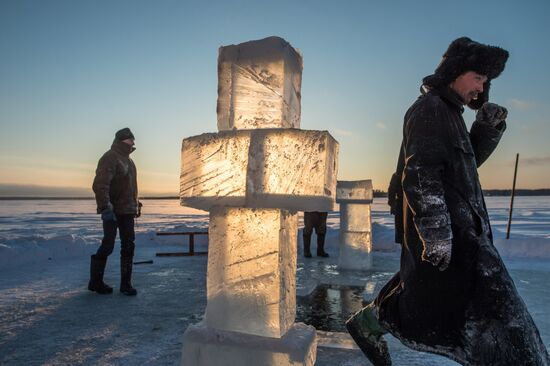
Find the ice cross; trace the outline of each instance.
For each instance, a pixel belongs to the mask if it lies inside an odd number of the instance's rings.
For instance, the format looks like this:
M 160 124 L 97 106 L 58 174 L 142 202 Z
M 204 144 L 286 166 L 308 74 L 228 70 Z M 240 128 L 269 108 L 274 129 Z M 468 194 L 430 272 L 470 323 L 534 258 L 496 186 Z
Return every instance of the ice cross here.
M 296 307 L 297 211 L 327 211 L 333 208 L 336 189 L 337 160 L 339 145 L 327 131 L 300 130 L 300 112 L 302 57 L 289 43 L 277 36 L 264 39 L 220 48 L 218 62 L 218 132 L 185 138 L 182 143 L 180 189 L 181 205 L 210 211 L 207 281 L 207 306 L 204 322 L 188 327 L 185 333 L 182 361 L 185 365 L 313 365 L 316 354 L 316 340 L 314 327 L 295 323 Z

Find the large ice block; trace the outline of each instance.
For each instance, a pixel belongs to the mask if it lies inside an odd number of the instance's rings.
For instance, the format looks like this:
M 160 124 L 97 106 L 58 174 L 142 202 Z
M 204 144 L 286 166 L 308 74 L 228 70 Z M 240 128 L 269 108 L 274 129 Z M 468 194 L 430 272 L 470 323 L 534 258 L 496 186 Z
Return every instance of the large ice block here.
M 317 340 L 315 328 L 301 323 L 296 323 L 282 338 L 278 339 L 221 330 L 207 327 L 203 324 L 190 325 L 185 332 L 183 342 L 182 365 L 187 366 L 231 366 L 240 365 L 269 366 L 314 366 L 316 359 Z
M 359 270 L 366 270 L 372 268 L 372 259 L 371 255 L 372 249 L 372 237 L 371 232 L 352 232 L 340 231 L 340 241 L 339 250 L 338 267 L 342 269 Z
M 372 228 L 371 219 L 371 204 L 346 204 L 340 203 L 340 230 L 350 232 L 371 232 Z
M 218 126 L 218 131 L 237 129 L 277 128 L 300 128 L 301 77 L 303 68 L 302 57 L 299 52 L 283 39 L 278 37 L 267 38 L 219 48 L 218 65 L 218 100 L 217 104 Z
M 238 130 L 204 134 L 184 139 L 182 145 L 182 160 L 180 186 L 181 205 L 207 210 L 214 206 L 225 206 L 259 208 L 279 208 L 300 211 L 328 211 L 333 209 L 336 186 L 337 160 L 339 146 L 337 141 L 326 131 L 287 129 L 261 129 L 257 130 Z
M 336 203 L 372 203 L 373 197 L 373 193 L 372 180 L 360 180 L 358 181 L 338 181 L 336 191 Z
M 284 335 L 295 321 L 296 303 L 296 265 L 297 215 L 284 210 L 214 207 L 210 211 L 207 292 L 206 325 L 214 328 L 278 338 Z
M 372 256 L 371 258 L 372 247 L 371 205 L 364 203 L 360 204 L 354 203 L 340 203 L 340 223 L 339 252 L 338 267 L 342 269 L 361 270 L 366 270 L 371 268 L 372 264 Z

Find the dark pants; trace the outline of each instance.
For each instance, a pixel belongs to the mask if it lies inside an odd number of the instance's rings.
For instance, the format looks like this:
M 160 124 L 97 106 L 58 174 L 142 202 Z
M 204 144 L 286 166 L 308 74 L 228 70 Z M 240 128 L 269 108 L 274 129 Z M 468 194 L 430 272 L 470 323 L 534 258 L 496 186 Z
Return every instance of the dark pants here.
M 322 257 L 328 256 L 324 250 L 325 235 L 327 230 L 326 223 L 328 212 L 316 212 L 304 212 L 304 227 L 303 232 L 304 254 L 306 257 L 310 257 L 311 236 L 314 228 L 317 236 L 317 255 Z
M 121 246 L 121 258 L 133 258 L 135 245 L 134 240 L 135 242 L 134 219 L 135 215 L 117 215 L 116 221 L 103 221 L 103 226 L 104 236 L 102 240 L 102 243 L 95 256 L 99 259 L 106 259 L 113 251 L 118 227 L 120 236 Z
M 316 235 L 322 235 L 326 234 L 327 227 L 326 224 L 328 212 L 320 212 L 314 211 L 316 212 L 304 212 L 304 225 L 303 234 L 310 236 L 315 228 Z

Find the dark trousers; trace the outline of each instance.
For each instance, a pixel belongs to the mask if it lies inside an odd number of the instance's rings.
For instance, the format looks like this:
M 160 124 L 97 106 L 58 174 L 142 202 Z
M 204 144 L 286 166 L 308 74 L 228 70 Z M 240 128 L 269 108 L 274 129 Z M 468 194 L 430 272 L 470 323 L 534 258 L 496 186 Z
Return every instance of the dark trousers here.
M 324 248 L 325 236 L 327 228 L 326 223 L 328 212 L 316 212 L 304 212 L 304 227 L 303 232 L 304 254 L 306 257 L 310 257 L 311 237 L 314 228 L 317 236 L 317 254 L 324 257 L 329 255 L 325 253 Z
M 103 228 L 104 234 L 101 245 L 96 254 L 97 259 L 106 259 L 113 251 L 118 227 L 121 244 L 121 258 L 133 258 L 135 245 L 135 240 L 134 221 L 135 215 L 117 215 L 116 221 L 103 221 Z
M 328 213 L 326 212 L 319 212 L 316 211 L 312 212 L 304 212 L 304 225 L 303 234 L 306 235 L 311 236 L 314 228 L 317 236 L 326 234 L 327 228 L 326 224 Z

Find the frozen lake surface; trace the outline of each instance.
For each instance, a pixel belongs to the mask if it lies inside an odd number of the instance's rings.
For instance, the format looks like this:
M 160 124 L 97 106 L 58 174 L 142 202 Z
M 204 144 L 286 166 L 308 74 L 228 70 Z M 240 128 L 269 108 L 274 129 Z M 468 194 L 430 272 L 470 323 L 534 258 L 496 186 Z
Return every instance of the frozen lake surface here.
M 0 364 L 13 365 L 107 364 L 118 365 L 177 365 L 181 356 L 182 336 L 187 326 L 200 321 L 205 308 L 206 257 L 186 257 L 164 258 L 154 257 L 157 251 L 182 251 L 187 245 L 181 237 L 157 237 L 156 231 L 208 229 L 208 215 L 204 212 L 180 207 L 177 200 L 144 200 L 144 216 L 138 220 L 136 244 L 136 260 L 153 259 L 154 264 L 135 265 L 134 284 L 139 292 L 138 297 L 130 298 L 117 294 L 102 296 L 87 291 L 89 255 L 97 249 L 101 235 L 100 221 L 93 200 L 0 201 Z M 487 202 L 497 246 L 501 252 L 519 291 L 537 324 L 546 345 L 550 346 L 550 287 L 547 280 L 550 276 L 550 197 L 516 197 L 511 240 L 505 240 L 509 198 L 488 196 Z M 385 282 L 398 268 L 398 251 L 375 252 L 374 269 L 364 272 L 340 272 L 337 267 L 339 218 L 337 212 L 330 212 L 326 247 L 332 257 L 326 259 L 314 258 L 305 262 L 299 255 L 297 275 L 297 296 L 306 297 L 320 284 L 336 289 L 348 286 L 362 286 L 366 297 L 373 297 Z M 365 365 L 369 364 L 344 333 L 319 331 L 318 365 Z M 393 244 L 393 218 L 388 212 L 384 199 L 376 199 L 373 205 L 373 239 L 375 244 L 388 249 L 398 249 Z M 389 339 L 394 365 L 457 365 L 441 357 L 410 351 L 393 339 Z M 116 249 L 107 266 L 106 282 L 118 288 L 118 258 Z M 325 291 L 329 304 L 338 304 L 342 292 Z M 197 250 L 207 249 L 206 238 L 196 237 Z

